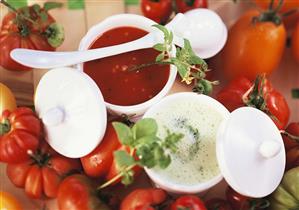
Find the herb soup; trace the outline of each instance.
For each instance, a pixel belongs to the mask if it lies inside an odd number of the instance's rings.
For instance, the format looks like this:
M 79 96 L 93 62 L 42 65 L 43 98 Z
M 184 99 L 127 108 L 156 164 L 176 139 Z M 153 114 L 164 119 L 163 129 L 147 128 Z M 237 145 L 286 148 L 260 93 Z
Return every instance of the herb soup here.
M 195 99 L 186 101 L 180 99 L 174 103 L 169 103 L 163 106 L 158 110 L 151 114 L 151 117 L 157 120 L 159 130 L 158 131 L 159 137 L 164 138 L 167 134 L 167 129 L 168 131 L 185 134 L 178 144 L 178 148 L 177 152 L 171 155 L 172 161 L 170 165 L 165 169 L 154 168 L 153 170 L 159 174 L 163 180 L 171 180 L 171 182 L 178 184 L 191 185 L 207 181 L 220 174 L 216 156 L 216 136 L 218 128 L 224 118 L 223 115 L 212 107 Z

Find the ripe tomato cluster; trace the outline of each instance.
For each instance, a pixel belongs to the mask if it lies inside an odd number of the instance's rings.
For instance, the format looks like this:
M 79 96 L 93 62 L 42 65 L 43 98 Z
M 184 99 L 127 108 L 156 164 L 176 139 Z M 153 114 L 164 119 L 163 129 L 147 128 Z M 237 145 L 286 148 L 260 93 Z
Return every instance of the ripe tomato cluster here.
M 153 20 L 158 23 L 163 24 L 165 24 L 169 19 L 174 10 L 177 14 L 177 12 L 184 13 L 192 9 L 199 8 L 207 8 L 208 4 L 207 0 L 141 0 L 141 8 L 143 15 Z

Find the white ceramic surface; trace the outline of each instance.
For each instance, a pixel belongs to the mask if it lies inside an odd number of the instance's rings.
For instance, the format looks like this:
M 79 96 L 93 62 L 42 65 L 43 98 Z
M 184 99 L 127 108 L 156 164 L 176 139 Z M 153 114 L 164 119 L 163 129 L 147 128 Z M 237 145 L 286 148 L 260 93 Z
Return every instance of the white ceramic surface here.
M 59 153 L 65 156 L 73 158 L 78 158 L 86 155 L 92 151 L 100 142 L 105 132 L 107 120 L 107 114 L 106 109 L 102 95 L 99 89 L 93 80 L 89 76 L 84 73 L 71 68 L 58 68 L 47 72 L 42 78 L 37 87 L 34 100 L 35 108 L 39 117 L 42 119 L 44 126 L 47 142 Z
M 96 25 L 92 27 L 82 39 L 79 46 L 79 50 L 85 50 L 89 48 L 96 38 L 100 36 L 105 32 L 109 30 L 117 27 L 126 26 L 130 26 L 139 28 L 149 32 L 155 29 L 151 26 L 156 23 L 149 19 L 142 16 L 131 14 L 119 14 L 121 15 L 116 15 L 109 17 L 103 21 Z M 170 72 L 168 80 L 166 84 L 162 90 L 155 96 L 151 99 L 147 101 L 140 104 L 129 106 L 124 106 L 116 105 L 109 103 L 105 102 L 109 112 L 113 114 L 123 114 L 139 116 L 143 114 L 149 107 L 156 103 L 160 100 L 168 93 L 172 86 L 175 80 L 177 71 L 175 66 L 171 65 L 170 68 Z M 79 71 L 83 71 L 83 64 L 79 64 L 78 67 Z M 172 52 L 175 53 L 175 51 Z

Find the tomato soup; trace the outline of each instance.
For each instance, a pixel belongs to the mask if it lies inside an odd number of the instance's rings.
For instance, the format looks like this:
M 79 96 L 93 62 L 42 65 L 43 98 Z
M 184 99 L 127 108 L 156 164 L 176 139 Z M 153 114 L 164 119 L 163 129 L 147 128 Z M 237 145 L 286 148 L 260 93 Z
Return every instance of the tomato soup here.
M 133 66 L 153 62 L 159 53 L 153 49 L 143 49 L 104 58 L 84 63 L 84 72 L 88 74 L 96 83 L 99 87 L 103 95 L 106 102 L 117 105 L 135 105 L 147 101 L 159 93 L 163 88 L 167 82 L 169 75 L 170 67 L 166 65 L 153 65 L 138 71 L 129 71 L 128 69 Z M 110 30 L 104 33 L 94 41 L 90 48 L 91 49 L 105 47 L 124 43 L 135 40 L 147 34 L 149 32 L 133 27 L 119 27 Z

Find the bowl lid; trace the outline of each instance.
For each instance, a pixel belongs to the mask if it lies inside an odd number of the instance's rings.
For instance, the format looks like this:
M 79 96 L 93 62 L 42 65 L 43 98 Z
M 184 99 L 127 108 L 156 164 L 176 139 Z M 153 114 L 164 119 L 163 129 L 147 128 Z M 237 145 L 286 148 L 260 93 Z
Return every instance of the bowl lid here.
M 283 141 L 280 132 L 270 117 L 261 111 L 257 109 L 249 107 L 244 107 L 234 110 L 227 119 L 221 123 L 217 135 L 216 153 L 221 172 L 225 179 L 232 188 L 243 195 L 256 198 L 266 196 L 273 192 L 277 187 L 282 179 L 285 167 L 285 153 Z
M 35 93 L 35 97 L 34 101 L 36 110 L 44 125 L 46 139 L 51 146 L 59 153 L 65 156 L 73 158 L 78 158 L 86 155 L 92 151 L 100 142 L 104 134 L 106 128 L 107 118 L 106 109 L 103 97 L 98 87 L 92 79 L 86 74 L 71 68 L 58 68 L 49 71 L 43 76 L 38 85 Z

